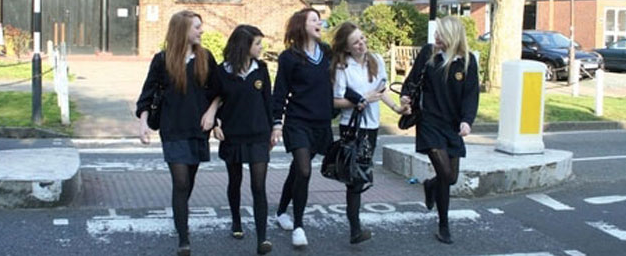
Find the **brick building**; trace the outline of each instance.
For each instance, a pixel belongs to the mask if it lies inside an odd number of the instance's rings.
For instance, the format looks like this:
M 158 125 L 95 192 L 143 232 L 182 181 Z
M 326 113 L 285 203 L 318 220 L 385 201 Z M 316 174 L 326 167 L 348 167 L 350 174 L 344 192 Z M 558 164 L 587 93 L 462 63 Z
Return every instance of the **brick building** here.
M 216 30 L 227 36 L 238 24 L 245 23 L 258 26 L 266 36 L 266 40 L 281 45 L 287 19 L 295 12 L 309 5 L 303 0 L 140 0 L 43 0 L 42 5 L 42 45 L 51 40 L 55 46 L 65 42 L 69 54 L 92 54 L 100 52 L 109 52 L 116 55 L 134 55 L 149 56 L 156 52 L 164 39 L 170 17 L 174 13 L 184 9 L 192 10 L 202 15 L 205 31 Z M 0 0 L 0 23 L 13 26 L 31 32 L 32 18 L 32 1 Z
M 286 22 L 293 13 L 307 6 L 306 1 L 296 0 L 274 0 L 270 1 L 264 0 L 139 0 L 139 33 L 138 47 L 140 55 L 150 55 L 156 51 L 160 42 L 164 39 L 169 19 L 173 13 L 184 9 L 188 9 L 203 15 L 205 31 L 216 30 L 227 36 L 239 24 L 244 23 L 258 26 L 266 36 L 266 40 L 281 44 L 284 33 Z

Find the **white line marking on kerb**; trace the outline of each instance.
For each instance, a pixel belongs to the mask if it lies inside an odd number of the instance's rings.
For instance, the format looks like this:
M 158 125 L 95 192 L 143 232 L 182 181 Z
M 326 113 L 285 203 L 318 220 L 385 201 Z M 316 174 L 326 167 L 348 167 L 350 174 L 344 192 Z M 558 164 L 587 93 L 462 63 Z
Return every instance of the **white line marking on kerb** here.
M 526 196 L 526 197 L 537 202 L 553 209 L 557 211 L 568 210 L 573 210 L 576 208 L 571 207 L 560 202 L 544 194 L 530 194 Z
M 53 225 L 58 226 L 64 226 L 69 224 L 69 220 L 67 219 L 62 218 L 58 219 L 53 219 Z
M 564 253 L 571 256 L 585 256 L 585 254 L 577 250 L 564 250 Z
M 606 160 L 625 159 L 626 159 L 626 155 L 617 155 L 615 156 L 611 156 L 593 157 L 577 158 L 573 158 L 572 160 L 573 162 L 586 161 L 591 161 Z
M 493 214 L 502 214 L 505 212 L 497 208 L 491 208 L 487 210 Z
M 626 241 L 626 231 L 622 230 L 621 230 L 615 226 L 602 221 L 598 221 L 600 222 L 586 222 L 587 224 L 604 232 L 612 236 L 617 238 L 622 241 Z
M 614 195 L 610 196 L 594 197 L 584 199 L 585 202 L 592 204 L 609 204 L 624 201 L 626 201 L 626 196 L 623 196 Z

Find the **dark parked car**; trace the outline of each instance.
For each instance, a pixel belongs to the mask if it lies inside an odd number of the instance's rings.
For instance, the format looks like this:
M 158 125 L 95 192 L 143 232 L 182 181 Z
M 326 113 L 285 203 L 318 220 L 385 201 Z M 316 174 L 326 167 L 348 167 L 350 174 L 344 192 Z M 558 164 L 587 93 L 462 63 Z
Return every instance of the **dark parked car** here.
M 604 61 L 604 65 L 605 69 L 610 70 L 626 70 L 626 39 L 623 39 L 608 45 L 605 49 L 595 49 L 595 51 L 602 55 Z
M 536 60 L 544 63 L 547 67 L 545 78 L 550 81 L 555 81 L 561 78 L 567 77 L 568 73 L 570 39 L 557 32 L 550 31 L 528 30 L 524 30 L 522 36 L 522 59 Z M 578 43 L 574 42 L 576 50 L 575 58 L 581 61 L 581 68 L 590 74 L 594 74 L 596 70 L 603 65 L 603 58 L 598 53 L 582 51 Z M 480 35 L 479 40 L 490 41 L 490 33 Z M 586 72 L 581 72 L 581 75 L 586 75 Z

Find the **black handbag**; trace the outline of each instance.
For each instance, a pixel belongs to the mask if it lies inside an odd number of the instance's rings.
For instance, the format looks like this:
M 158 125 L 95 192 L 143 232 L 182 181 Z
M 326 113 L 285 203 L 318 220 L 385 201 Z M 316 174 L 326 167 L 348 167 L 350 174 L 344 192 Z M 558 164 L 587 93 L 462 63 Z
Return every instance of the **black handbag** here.
M 342 135 L 340 139 L 333 142 L 329 150 L 322 161 L 321 173 L 324 177 L 342 182 L 347 185 L 355 185 L 364 184 L 364 188 L 356 193 L 364 192 L 373 185 L 373 163 L 372 158 L 373 150 L 365 132 L 363 136 L 359 136 L 360 124 L 361 120 L 364 116 L 362 111 L 355 108 L 352 113 L 347 129 Z
M 413 126 L 417 125 L 421 117 L 421 108 L 422 90 L 425 79 L 424 80 L 425 66 L 421 71 L 418 80 L 417 84 L 410 82 L 407 83 L 408 88 L 409 96 L 411 100 L 411 115 L 402 115 L 399 120 L 398 127 L 403 130 L 409 129 Z
M 161 104 L 164 90 L 163 85 L 159 83 L 157 86 L 157 88 L 153 94 L 152 102 L 148 111 L 148 116 L 147 123 L 150 129 L 157 131 L 160 127 Z

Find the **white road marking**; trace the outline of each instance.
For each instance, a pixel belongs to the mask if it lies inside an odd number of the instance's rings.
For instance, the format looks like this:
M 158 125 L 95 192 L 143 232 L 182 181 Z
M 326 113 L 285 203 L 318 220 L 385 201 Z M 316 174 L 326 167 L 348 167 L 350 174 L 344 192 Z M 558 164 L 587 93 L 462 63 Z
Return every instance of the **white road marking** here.
M 560 202 L 550 197 L 545 194 L 530 194 L 526 196 L 526 197 L 537 202 L 553 209 L 557 211 L 569 210 L 573 210 L 576 208 L 571 207 Z
M 519 253 L 501 254 L 494 254 L 484 255 L 487 256 L 552 256 L 554 255 L 548 252 L 532 252 L 530 253 Z
M 69 224 L 69 220 L 64 218 L 61 218 L 57 219 L 53 219 L 53 225 L 58 226 L 64 226 Z
M 587 224 L 604 232 L 612 236 L 617 238 L 622 241 L 626 241 L 626 231 L 622 230 L 621 230 L 615 226 L 602 221 L 597 221 L 599 222 L 586 222 Z
M 491 208 L 487 210 L 493 214 L 502 214 L 505 212 L 497 208 Z
M 611 196 L 593 197 L 584 199 L 585 202 L 592 204 L 609 204 L 624 201 L 626 201 L 626 196 L 613 195 Z
M 548 252 L 532 252 L 530 253 L 519 253 L 501 254 L 494 254 L 484 255 L 487 256 L 552 256 L 554 255 Z
M 564 253 L 571 256 L 585 256 L 585 254 L 577 250 L 565 250 Z
M 573 162 L 589 161 L 608 160 L 622 159 L 626 159 L 626 155 L 616 155 L 614 156 L 607 156 L 593 157 L 575 158 L 572 159 Z

